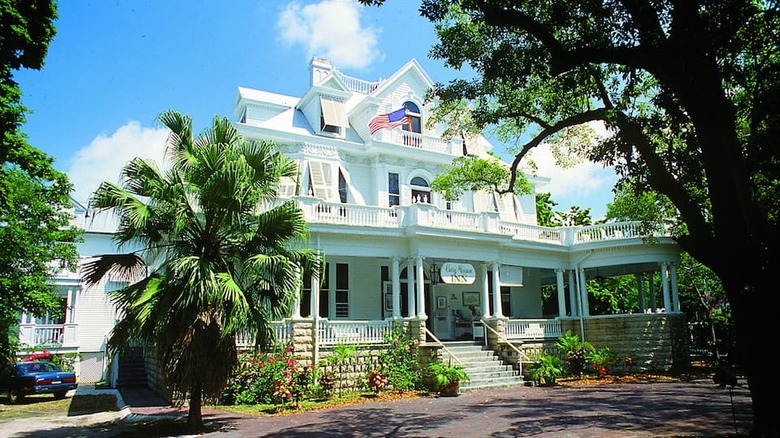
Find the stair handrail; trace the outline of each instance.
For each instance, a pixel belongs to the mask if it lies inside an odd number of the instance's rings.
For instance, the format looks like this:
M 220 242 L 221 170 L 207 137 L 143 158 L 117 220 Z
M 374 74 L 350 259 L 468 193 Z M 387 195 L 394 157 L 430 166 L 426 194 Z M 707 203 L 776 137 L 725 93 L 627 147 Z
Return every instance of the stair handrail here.
M 519 373 L 522 374 L 522 360 L 525 359 L 530 362 L 531 361 L 530 357 L 523 352 L 512 344 L 504 335 L 499 333 L 488 324 L 486 322 L 483 318 L 480 318 L 480 322 L 482 322 L 483 326 L 490 330 L 497 337 L 499 342 L 503 342 L 511 348 L 518 354 L 517 365 Z
M 425 333 L 430 336 L 433 340 L 449 354 L 451 358 L 455 359 L 455 360 L 459 365 L 464 366 L 464 365 L 451 350 L 448 349 L 446 345 L 442 342 L 426 327 L 424 327 Z

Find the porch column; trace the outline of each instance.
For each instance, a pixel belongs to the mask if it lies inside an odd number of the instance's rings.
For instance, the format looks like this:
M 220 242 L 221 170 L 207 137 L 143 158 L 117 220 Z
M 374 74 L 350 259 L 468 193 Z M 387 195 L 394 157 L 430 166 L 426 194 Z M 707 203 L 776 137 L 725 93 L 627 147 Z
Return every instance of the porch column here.
M 310 298 L 310 304 L 312 323 L 312 341 L 313 345 L 312 352 L 312 360 L 314 364 L 318 363 L 320 354 L 320 337 L 319 330 L 320 308 L 320 278 L 319 274 L 313 274 L 311 276 L 311 283 L 310 287 L 311 291 Z
M 416 315 L 415 304 L 415 293 L 414 270 L 414 263 L 412 257 L 407 260 L 407 287 L 408 317 L 412 317 Z
M 670 291 L 668 275 L 668 262 L 661 263 L 661 282 L 663 295 L 664 309 L 665 312 L 671 312 L 672 310 L 671 306 Z
M 590 316 L 589 311 L 588 295 L 586 283 L 586 276 L 584 268 L 579 268 L 580 276 L 580 304 L 581 302 L 580 315 L 583 316 Z
M 493 305 L 494 309 L 493 316 L 496 317 L 502 317 L 503 315 L 502 309 L 501 294 L 500 278 L 499 263 L 495 260 L 492 265 L 493 297 Z M 487 300 L 485 303 L 487 304 Z
M 313 274 L 311 276 L 311 294 L 310 298 L 311 318 L 316 321 L 319 317 L 320 311 L 320 279 L 317 275 Z
M 650 273 L 648 277 L 648 284 L 649 292 L 651 300 L 651 307 L 653 312 L 656 312 L 657 307 L 655 287 L 654 280 L 654 272 L 650 272 Z
M 302 270 L 300 266 L 295 266 L 296 285 L 296 289 L 294 297 L 292 319 L 301 319 L 301 295 L 303 283 L 302 280 Z
M 672 294 L 673 310 L 676 312 L 681 312 L 679 297 L 678 288 L 678 280 L 677 276 L 676 263 L 670 263 L 671 290 Z
M 391 269 L 392 291 L 393 318 L 398 319 L 401 317 L 400 312 L 400 273 L 399 268 L 400 264 L 400 260 L 397 256 L 392 258 Z M 383 300 L 386 299 L 383 295 Z
M 421 317 L 425 316 L 424 284 L 424 274 L 423 257 L 418 256 L 416 261 L 417 283 L 416 281 L 417 291 L 417 316 Z
M 645 313 L 646 309 L 645 299 L 644 280 L 644 276 L 643 272 L 638 274 L 635 274 L 635 278 L 637 283 L 638 296 L 639 302 L 639 306 L 641 313 Z
M 482 313 L 484 317 L 491 317 L 491 312 L 489 306 L 488 278 L 487 273 L 488 269 L 486 263 L 480 263 L 481 294 L 481 300 L 483 304 Z
M 566 305 L 564 284 L 563 269 L 556 269 L 556 276 L 557 290 L 558 304 L 559 316 L 566 316 Z
M 570 316 L 579 316 L 578 307 L 578 301 L 576 296 L 576 292 L 577 284 L 575 280 L 575 270 L 568 270 L 569 299 L 570 303 Z

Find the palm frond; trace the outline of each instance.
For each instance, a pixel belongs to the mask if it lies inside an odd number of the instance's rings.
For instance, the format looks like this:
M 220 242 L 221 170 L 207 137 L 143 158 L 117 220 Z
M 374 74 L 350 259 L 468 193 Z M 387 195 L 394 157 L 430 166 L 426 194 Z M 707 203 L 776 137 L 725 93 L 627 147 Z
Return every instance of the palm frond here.
M 131 253 L 129 254 L 104 254 L 91 258 L 83 264 L 81 271 L 81 278 L 87 288 L 91 287 L 97 284 L 107 275 L 129 282 L 133 281 L 138 278 L 144 275 L 147 267 L 144 261 L 136 254 Z

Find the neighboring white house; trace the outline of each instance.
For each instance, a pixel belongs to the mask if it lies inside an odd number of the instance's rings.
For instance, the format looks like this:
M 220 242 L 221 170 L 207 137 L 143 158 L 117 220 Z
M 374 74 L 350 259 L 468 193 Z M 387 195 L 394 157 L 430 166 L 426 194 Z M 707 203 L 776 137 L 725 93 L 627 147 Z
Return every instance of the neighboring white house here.
M 463 339 L 477 334 L 468 319 L 470 303 L 477 307 L 492 334 L 490 344 L 551 338 L 570 328 L 590 339 L 588 324 L 600 324 L 593 334 L 623 330 L 626 319 L 637 318 L 645 328 L 681 314 L 676 286 L 676 268 L 680 249 L 669 237 L 659 236 L 650 243 L 640 235 L 638 223 L 614 223 L 594 226 L 549 228 L 536 225 L 535 194 L 498 196 L 488 192 L 468 193 L 452 203 L 430 189 L 431 182 L 442 169 L 464 153 L 486 156 L 493 147 L 484 137 L 465 145 L 460 140 L 442 141 L 440 127 L 427 129 L 431 108 L 424 95 L 434 84 L 414 59 L 385 79 L 371 82 L 343 75 L 325 59 L 313 58 L 310 68 L 310 87 L 300 98 L 240 87 L 234 111 L 240 133 L 248 139 L 270 140 L 299 164 L 299 177 L 284 181 L 280 196 L 295 199 L 305 214 L 310 230 L 309 246 L 327 255 L 327 281 L 319 285 L 306 278 L 299 303 L 288 320 L 276 324 L 279 337 L 291 336 L 293 324 L 306 321 L 310 328 L 311 359 L 316 361 L 319 349 L 341 342 L 380 342 L 392 321 L 404 320 L 417 328 L 420 341 Z M 116 318 L 105 291 L 123 286 L 109 281 L 89 290 L 83 289 L 76 273 L 55 278 L 69 309 L 63 321 L 35 321 L 25 315 L 21 322 L 22 341 L 33 345 L 51 341 L 63 351 L 81 352 L 80 380 L 93 381 L 106 376 L 105 340 Z M 586 284 L 588 278 L 635 274 L 640 290 L 640 306 L 613 325 L 615 316 L 591 315 Z M 111 227 L 88 216 L 88 210 L 76 202 L 75 220 L 87 230 L 81 256 L 117 251 L 111 244 Z M 371 119 L 406 108 L 407 123 L 369 133 Z M 542 287 L 555 286 L 555 311 L 543 311 Z M 549 179 L 527 175 L 535 191 Z M 647 279 L 660 273 L 660 288 Z M 656 336 L 670 336 L 661 329 Z

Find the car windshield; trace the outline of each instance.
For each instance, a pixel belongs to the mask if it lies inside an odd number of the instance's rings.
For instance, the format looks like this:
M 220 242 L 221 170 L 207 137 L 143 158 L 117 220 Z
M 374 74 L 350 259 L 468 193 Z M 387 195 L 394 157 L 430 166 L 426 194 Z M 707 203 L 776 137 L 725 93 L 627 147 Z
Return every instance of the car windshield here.
M 18 364 L 18 370 L 23 374 L 37 373 L 50 372 L 56 372 L 60 370 L 52 363 L 46 362 L 32 362 L 30 363 L 24 363 Z

